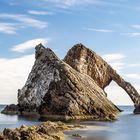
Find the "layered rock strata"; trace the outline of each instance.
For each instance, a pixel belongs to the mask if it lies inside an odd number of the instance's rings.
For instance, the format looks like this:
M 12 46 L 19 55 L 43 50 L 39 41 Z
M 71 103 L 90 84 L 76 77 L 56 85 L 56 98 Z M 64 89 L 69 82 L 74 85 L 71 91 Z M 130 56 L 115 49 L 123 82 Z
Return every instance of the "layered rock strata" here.
M 78 44 L 71 48 L 64 59 L 64 61 L 60 60 L 51 49 L 45 47 L 40 44 L 36 46 L 35 58 L 36 59 L 31 71 L 25 84 L 23 88 L 18 91 L 18 113 L 23 115 L 26 114 L 32 114 L 37 113 L 43 118 L 54 120 L 60 120 L 81 119 L 104 120 L 112 120 L 116 118 L 116 114 L 120 111 L 112 102 L 108 100 L 105 93 L 104 88 L 109 85 L 112 80 L 114 81 L 126 91 L 134 103 L 135 107 L 134 113 L 140 113 L 140 104 L 139 106 L 140 99 L 139 95 L 135 88 L 131 84 L 127 82 L 109 65 L 99 56 L 94 52 L 87 48 L 82 44 Z
M 120 111 L 115 107 L 113 103 L 106 98 L 105 93 L 95 82 L 91 77 L 85 74 L 82 74 L 74 69 L 66 63 L 58 58 L 51 49 L 43 47 L 41 44 L 36 47 L 36 60 L 33 67 L 31 72 L 25 85 L 20 91 L 19 89 L 18 97 L 18 101 L 21 112 L 30 112 L 35 111 L 40 113 L 41 117 L 45 118 L 62 120 L 77 119 L 91 119 L 106 120 L 110 120 L 115 119 L 115 115 Z
M 134 113 L 140 113 L 140 96 L 139 94 L 133 86 L 128 82 L 123 79 L 113 68 L 98 55 L 93 51 L 87 48 L 82 44 L 78 44 L 76 45 L 70 49 L 64 59 L 64 61 L 68 64 L 73 68 L 83 74 L 86 74 L 90 76 L 96 83 L 99 86 L 103 89 L 108 86 L 111 82 L 111 81 L 115 81 L 119 86 L 123 88 L 132 100 L 134 104 L 135 108 Z

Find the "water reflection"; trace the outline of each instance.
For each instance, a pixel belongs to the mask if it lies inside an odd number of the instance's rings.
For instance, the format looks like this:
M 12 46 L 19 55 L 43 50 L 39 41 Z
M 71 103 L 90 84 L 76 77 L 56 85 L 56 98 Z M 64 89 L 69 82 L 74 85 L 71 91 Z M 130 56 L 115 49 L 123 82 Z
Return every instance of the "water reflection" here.
M 9 124 L 16 124 L 14 123 L 18 122 L 18 116 L 16 115 L 13 116 L 9 115 L 0 114 L 0 125 L 6 124 L 4 125 Z
M 103 136 L 92 136 L 94 137 L 90 137 L 80 138 L 73 138 L 75 137 L 71 138 L 73 137 L 66 139 L 69 140 L 109 140 Z

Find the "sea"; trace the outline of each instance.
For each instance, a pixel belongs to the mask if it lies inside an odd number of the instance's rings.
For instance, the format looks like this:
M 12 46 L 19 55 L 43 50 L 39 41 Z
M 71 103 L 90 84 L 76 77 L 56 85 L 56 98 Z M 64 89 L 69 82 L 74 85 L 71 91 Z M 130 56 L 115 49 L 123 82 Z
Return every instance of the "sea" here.
M 140 115 L 134 115 L 133 112 L 134 109 L 133 106 L 120 106 L 118 107 L 124 111 L 118 115 L 118 120 L 113 122 L 95 121 L 75 121 L 70 123 L 73 124 L 79 124 L 83 126 L 84 128 L 77 129 L 72 131 L 65 131 L 63 132 L 67 135 L 66 136 L 65 140 L 140 140 Z M 3 128 L 14 128 L 19 127 L 23 124 L 27 125 L 28 126 L 39 124 L 42 122 L 34 118 L 28 118 L 20 117 L 16 115 L 8 115 L 0 114 L 0 129 L 1 131 L 5 129 Z M 4 105 L 0 105 L 0 110 L 1 110 L 5 107 Z M 80 135 L 80 137 L 74 137 L 75 133 L 76 134 Z

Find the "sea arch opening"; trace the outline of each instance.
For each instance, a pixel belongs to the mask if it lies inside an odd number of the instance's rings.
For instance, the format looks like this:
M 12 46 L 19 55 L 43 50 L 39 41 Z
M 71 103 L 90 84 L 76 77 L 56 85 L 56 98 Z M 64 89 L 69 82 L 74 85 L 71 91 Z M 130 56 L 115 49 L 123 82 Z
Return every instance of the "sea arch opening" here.
M 105 88 L 105 92 L 107 93 L 107 98 L 113 102 L 116 106 L 120 107 L 120 110 L 122 106 L 124 109 L 124 105 L 125 107 L 130 106 L 134 106 L 134 104 L 127 92 L 122 88 L 119 86 L 118 85 L 116 82 L 113 81 L 109 84 L 110 85 Z

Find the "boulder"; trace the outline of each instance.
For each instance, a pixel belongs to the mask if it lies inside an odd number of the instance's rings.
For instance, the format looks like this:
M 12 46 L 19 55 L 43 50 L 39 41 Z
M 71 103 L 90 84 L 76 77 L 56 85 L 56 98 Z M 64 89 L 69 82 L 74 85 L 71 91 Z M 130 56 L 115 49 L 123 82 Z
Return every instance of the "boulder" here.
M 8 105 L 0 112 L 4 114 L 14 115 L 18 114 L 18 111 L 19 107 L 17 105 L 13 104 L 9 105 Z
M 28 126 L 23 125 L 19 128 L 13 129 L 5 128 L 3 132 L 0 132 L 0 140 L 64 140 L 64 135 L 62 131 L 65 130 L 72 130 L 76 128 L 78 128 L 78 127 L 71 125 L 67 125 L 61 122 L 53 122 L 47 121 L 47 122 L 40 124 L 41 125 L 26 127 Z

